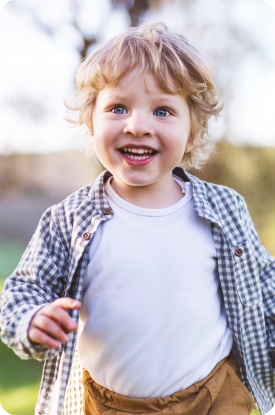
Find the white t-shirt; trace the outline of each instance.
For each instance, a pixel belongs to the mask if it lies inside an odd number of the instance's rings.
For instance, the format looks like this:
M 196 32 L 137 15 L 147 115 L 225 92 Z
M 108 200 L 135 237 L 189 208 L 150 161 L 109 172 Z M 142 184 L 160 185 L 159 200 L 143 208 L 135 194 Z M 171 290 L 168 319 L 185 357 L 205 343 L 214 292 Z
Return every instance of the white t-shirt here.
M 207 376 L 217 363 L 229 354 L 232 347 L 232 335 L 227 323 L 216 268 L 216 254 L 210 224 L 195 213 L 193 203 L 191 185 L 176 179 L 185 193 L 182 199 L 172 206 L 162 209 L 146 209 L 132 205 L 119 197 L 108 182 L 105 189 L 114 214 L 112 219 L 100 225 L 90 245 L 90 260 L 85 281 L 84 294 L 80 316 L 83 329 L 78 340 L 80 361 L 97 383 L 122 395 L 141 398 L 170 395 L 189 386 Z

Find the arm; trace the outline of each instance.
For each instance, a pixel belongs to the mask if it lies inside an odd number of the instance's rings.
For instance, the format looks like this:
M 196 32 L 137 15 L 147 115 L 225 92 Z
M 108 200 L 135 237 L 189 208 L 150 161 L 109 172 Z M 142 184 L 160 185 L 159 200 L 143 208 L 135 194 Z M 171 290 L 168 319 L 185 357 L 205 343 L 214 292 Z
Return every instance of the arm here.
M 56 219 L 55 206 L 45 212 L 40 221 L 37 229 L 17 268 L 11 276 L 6 282 L 4 290 L 1 296 L 1 312 L 0 319 L 1 335 L 4 342 L 15 351 L 18 356 L 24 359 L 32 357 L 38 359 L 42 359 L 54 356 L 58 352 L 44 345 L 39 345 L 31 341 L 28 335 L 31 322 L 36 322 L 35 316 L 40 315 L 39 310 L 46 305 L 53 302 L 63 296 L 64 290 L 66 284 L 67 268 L 69 253 L 69 247 L 65 243 L 58 225 L 58 220 Z
M 267 329 L 268 342 L 268 346 L 269 352 L 271 359 L 273 368 L 275 368 L 275 258 L 271 257 L 267 251 L 263 249 L 262 258 L 262 262 L 263 266 L 260 274 L 262 291 L 264 306 L 264 311 Z
M 273 368 L 275 368 L 275 269 L 274 258 L 272 263 L 267 263 L 266 267 L 263 270 L 261 277 L 262 290 L 264 303 L 264 310 L 267 328 L 268 342 L 269 353 L 271 358 Z
M 241 202 L 241 214 L 245 224 L 245 228 L 247 231 L 248 238 L 251 242 L 254 252 L 254 256 L 257 261 L 260 279 L 263 301 L 265 319 L 266 323 L 267 333 L 268 347 L 273 367 L 275 367 L 275 295 L 275 258 L 271 256 L 269 252 L 262 246 L 251 218 L 248 212 L 245 202 Z

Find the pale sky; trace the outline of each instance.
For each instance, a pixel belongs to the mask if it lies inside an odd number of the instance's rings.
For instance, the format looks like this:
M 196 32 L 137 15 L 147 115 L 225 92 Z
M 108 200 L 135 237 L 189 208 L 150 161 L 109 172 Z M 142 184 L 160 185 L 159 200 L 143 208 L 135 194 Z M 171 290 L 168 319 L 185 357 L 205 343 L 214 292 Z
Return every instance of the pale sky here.
M 84 140 L 79 138 L 79 132 L 68 125 L 64 120 L 65 110 L 62 101 L 73 92 L 73 81 L 75 72 L 79 64 L 79 57 L 75 50 L 80 41 L 79 37 L 65 21 L 71 19 L 65 6 L 68 0 L 49 0 L 45 2 L 41 0 L 13 0 L 4 5 L 5 1 L 0 0 L 0 152 L 36 152 L 53 151 L 78 147 Z M 263 43 L 268 57 L 268 64 L 263 65 L 260 57 L 246 56 L 240 73 L 231 75 L 236 77 L 235 84 L 238 94 L 229 107 L 232 119 L 229 136 L 236 142 L 275 146 L 275 17 L 274 0 L 238 0 L 238 7 L 235 11 L 235 19 L 241 19 L 241 23 L 250 30 L 252 35 Z M 120 12 L 112 13 L 108 0 L 97 2 L 92 14 L 87 12 L 90 0 L 82 0 L 82 12 L 79 17 L 83 30 L 97 32 L 100 26 L 105 28 L 102 38 L 103 41 L 128 27 L 125 18 Z M 38 30 L 29 15 L 13 6 L 18 2 L 31 6 L 40 19 L 60 28 L 52 37 Z M 153 15 L 149 18 L 159 21 L 166 19 L 171 15 L 172 26 L 167 23 L 171 29 L 177 30 L 177 16 L 171 8 L 163 11 L 163 15 Z M 209 7 L 207 18 L 218 19 L 214 12 L 218 7 Z M 221 123 L 213 127 L 214 135 L 219 136 L 223 128 Z M 224 0 L 208 0 L 205 4 L 215 3 L 221 6 Z M 257 17 L 257 24 L 250 27 L 253 20 L 252 13 Z M 178 25 L 182 24 L 178 16 Z

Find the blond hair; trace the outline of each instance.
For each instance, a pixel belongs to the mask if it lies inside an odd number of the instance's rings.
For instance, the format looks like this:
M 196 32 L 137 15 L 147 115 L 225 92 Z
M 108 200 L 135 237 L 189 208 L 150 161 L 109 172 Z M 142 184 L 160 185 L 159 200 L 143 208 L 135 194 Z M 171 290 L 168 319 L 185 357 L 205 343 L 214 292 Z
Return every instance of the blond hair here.
M 186 168 L 201 168 L 213 150 L 214 145 L 208 134 L 208 121 L 211 116 L 218 115 L 222 108 L 219 102 L 217 90 L 211 75 L 198 52 L 188 41 L 184 36 L 170 32 L 164 24 L 160 23 L 142 25 L 138 27 L 131 28 L 126 32 L 115 37 L 105 43 L 82 62 L 76 76 L 77 102 L 73 109 L 78 111 L 78 124 L 85 124 L 91 131 L 93 110 L 98 93 L 102 88 L 115 86 L 123 76 L 127 74 L 136 66 L 140 66 L 143 72 L 150 71 L 159 86 L 165 92 L 185 96 L 190 109 L 192 150 L 183 156 L 182 165 Z

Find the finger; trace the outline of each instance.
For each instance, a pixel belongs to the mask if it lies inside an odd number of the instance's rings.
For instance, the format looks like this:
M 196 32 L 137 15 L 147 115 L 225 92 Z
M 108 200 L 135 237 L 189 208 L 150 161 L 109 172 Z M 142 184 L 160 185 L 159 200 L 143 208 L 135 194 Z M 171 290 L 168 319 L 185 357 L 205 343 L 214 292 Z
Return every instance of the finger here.
M 82 304 L 78 301 L 67 297 L 65 298 L 61 298 L 41 308 L 34 316 L 31 322 L 28 334 L 30 340 L 36 343 L 55 348 L 59 345 L 60 342 L 67 343 L 68 339 L 67 333 L 71 331 L 75 331 L 79 325 L 68 315 L 67 310 L 70 309 L 78 309 Z
M 29 330 L 28 337 L 29 335 L 29 340 L 33 342 L 34 343 L 38 344 L 51 348 L 58 348 L 60 344 L 57 340 L 53 338 L 43 331 L 36 327 L 31 327 Z
M 75 331 L 77 329 L 78 325 L 65 310 L 56 304 L 52 304 L 48 306 L 47 306 L 42 310 L 42 314 L 48 317 L 53 320 L 61 327 L 67 332 Z
M 69 309 L 76 309 L 80 308 L 81 304 L 80 302 L 74 299 L 67 297 L 63 297 L 54 301 L 52 304 L 55 304 L 66 310 Z
M 54 320 L 43 314 L 37 314 L 37 315 L 33 320 L 31 326 L 31 328 L 36 328 L 38 329 L 52 338 L 58 341 L 63 343 L 67 343 L 68 341 L 68 336 L 66 333 L 58 323 Z

